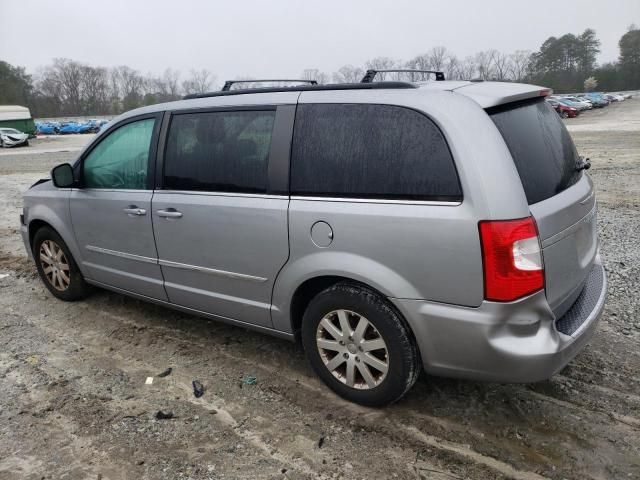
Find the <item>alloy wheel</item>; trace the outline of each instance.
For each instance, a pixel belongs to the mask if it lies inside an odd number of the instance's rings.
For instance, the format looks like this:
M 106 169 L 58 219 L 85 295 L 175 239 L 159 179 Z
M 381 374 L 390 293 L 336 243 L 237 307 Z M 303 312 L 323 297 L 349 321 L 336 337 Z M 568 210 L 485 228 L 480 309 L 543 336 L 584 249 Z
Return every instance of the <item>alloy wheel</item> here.
M 348 386 L 357 389 L 363 390 L 375 388 L 385 379 L 389 368 L 389 355 L 386 343 L 377 329 L 363 316 L 355 312 L 341 309 L 330 312 L 323 317 L 318 326 L 316 334 L 316 344 L 321 358 L 325 366 L 336 379 Z
M 58 291 L 64 291 L 68 289 L 70 284 L 70 265 L 61 247 L 54 240 L 44 240 L 40 246 L 39 257 L 44 274 L 50 284 Z

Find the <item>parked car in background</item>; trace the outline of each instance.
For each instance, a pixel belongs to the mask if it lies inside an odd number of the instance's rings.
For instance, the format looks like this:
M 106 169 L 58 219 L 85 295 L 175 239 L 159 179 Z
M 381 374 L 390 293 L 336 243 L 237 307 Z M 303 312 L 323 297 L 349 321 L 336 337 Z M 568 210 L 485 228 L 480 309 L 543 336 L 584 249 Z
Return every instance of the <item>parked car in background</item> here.
M 604 97 L 608 99 L 611 102 L 619 102 L 624 100 L 624 96 L 623 98 L 622 96 L 609 93 L 608 94 L 604 94 Z
M 592 109 L 593 108 L 593 104 L 587 100 L 582 100 L 575 96 L 563 96 L 562 98 L 580 106 L 582 110 Z
M 594 93 L 585 93 L 584 98 L 588 99 L 593 105 L 594 107 L 598 108 L 602 108 L 608 106 L 610 102 L 606 99 L 605 99 L 603 95 Z
M 36 128 L 36 133 L 40 135 L 51 135 L 58 134 L 60 126 L 58 122 L 35 122 Z
M 29 135 L 13 128 L 0 128 L 0 147 L 8 147 L 25 146 L 30 145 L 28 141 Z
M 39 134 L 75 134 L 98 133 L 103 126 L 109 122 L 103 119 L 93 119 L 85 121 L 67 121 L 62 123 L 49 121 L 43 122 L 36 122 L 36 126 Z
M 575 108 L 580 111 L 587 110 L 587 105 L 581 102 L 576 102 L 568 99 L 564 97 L 555 97 L 556 100 L 565 105 L 570 107 Z
M 562 118 L 573 118 L 579 115 L 580 111 L 577 108 L 566 105 L 554 98 L 550 98 L 546 100 Z

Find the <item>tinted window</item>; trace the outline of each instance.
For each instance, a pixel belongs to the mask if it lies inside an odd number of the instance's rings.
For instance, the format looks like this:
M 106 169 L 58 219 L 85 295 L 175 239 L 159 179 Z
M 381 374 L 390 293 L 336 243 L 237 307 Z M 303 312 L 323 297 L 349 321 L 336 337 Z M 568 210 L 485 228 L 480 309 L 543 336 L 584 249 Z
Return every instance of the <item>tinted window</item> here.
M 522 182 L 528 203 L 533 204 L 551 197 L 571 186 L 579 180 L 582 173 L 575 168 L 579 163 L 579 158 L 571 137 L 557 113 L 544 100 L 542 99 L 522 103 L 489 109 L 491 117 L 501 133 L 510 151 Z
M 291 189 L 293 194 L 348 197 L 435 200 L 460 200 L 461 192 L 452 157 L 442 133 L 426 116 L 406 108 L 382 105 L 326 104 L 308 104 L 297 106 L 291 168 Z
M 147 178 L 149 152 L 155 121 L 154 119 L 146 119 L 126 124 L 110 133 L 93 149 L 85 159 L 83 165 L 83 171 L 84 187 L 91 188 L 145 189 Z
M 267 168 L 275 111 L 248 111 L 228 112 L 219 112 L 180 114 L 173 117 L 170 126 L 165 157 L 164 176 L 164 189 L 189 190 L 264 193 L 267 189 Z

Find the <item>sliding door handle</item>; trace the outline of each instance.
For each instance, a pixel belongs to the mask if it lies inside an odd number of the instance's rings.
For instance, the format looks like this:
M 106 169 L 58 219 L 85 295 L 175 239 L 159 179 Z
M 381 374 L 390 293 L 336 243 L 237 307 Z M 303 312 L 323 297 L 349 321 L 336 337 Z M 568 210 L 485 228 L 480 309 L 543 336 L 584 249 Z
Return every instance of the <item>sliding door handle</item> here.
M 180 218 L 184 215 L 180 212 L 173 208 L 167 208 L 169 209 L 158 210 L 157 213 L 158 216 L 164 218 Z
M 139 208 L 135 205 L 130 205 L 130 206 L 124 209 L 124 211 L 127 215 L 132 216 L 142 216 L 146 215 L 146 210 L 141 208 Z

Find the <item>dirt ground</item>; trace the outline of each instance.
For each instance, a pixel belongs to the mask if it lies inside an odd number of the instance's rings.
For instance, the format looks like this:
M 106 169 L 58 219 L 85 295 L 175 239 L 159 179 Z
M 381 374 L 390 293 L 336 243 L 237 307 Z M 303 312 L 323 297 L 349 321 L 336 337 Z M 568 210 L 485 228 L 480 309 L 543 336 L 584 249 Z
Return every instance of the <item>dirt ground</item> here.
M 508 385 L 435 378 L 423 374 L 405 400 L 385 409 L 366 409 L 341 400 L 321 384 L 305 361 L 301 348 L 295 344 L 168 310 L 105 291 L 97 291 L 86 301 L 70 304 L 55 300 L 45 289 L 25 255 L 17 230 L 22 191 L 57 163 L 73 159 L 84 140 L 36 140 L 33 147 L 0 153 L 0 392 L 0 479 L 317 479 L 522 479 L 640 479 L 640 302 L 638 291 L 640 240 L 640 99 L 634 99 L 566 121 L 582 154 L 592 159 L 591 173 L 598 190 L 602 250 L 610 282 L 610 295 L 599 330 L 587 348 L 565 369 L 549 381 L 525 385 Z M 190 383 L 197 378 L 207 390 L 196 400 Z M 157 420 L 157 411 L 173 412 L 174 419 Z M 174 371 L 163 379 L 156 376 L 170 366 Z M 256 376 L 257 385 L 246 384 L 247 376 Z M 153 385 L 144 384 L 153 375 Z

